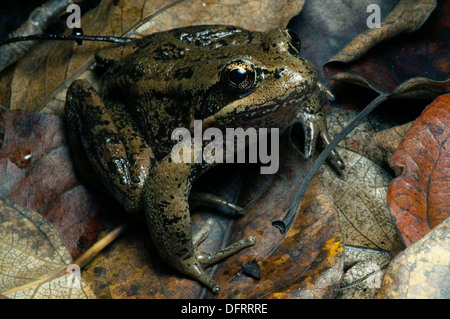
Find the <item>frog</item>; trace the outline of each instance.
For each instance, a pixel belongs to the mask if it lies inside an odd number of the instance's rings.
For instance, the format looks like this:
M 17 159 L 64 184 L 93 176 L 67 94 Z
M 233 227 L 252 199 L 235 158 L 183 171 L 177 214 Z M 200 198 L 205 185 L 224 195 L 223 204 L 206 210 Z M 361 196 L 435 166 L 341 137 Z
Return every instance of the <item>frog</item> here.
M 84 179 L 103 190 L 116 200 L 129 212 L 146 220 L 151 239 L 159 255 L 167 264 L 216 293 L 220 293 L 220 287 L 205 268 L 256 244 L 255 237 L 249 236 L 213 253 L 200 252 L 194 245 L 190 212 L 189 196 L 196 180 L 215 163 L 175 162 L 171 156 L 171 149 L 177 141 L 171 140 L 171 132 L 180 126 L 193 131 L 194 120 L 202 120 L 203 128 L 214 127 L 224 130 L 228 128 L 275 127 L 283 130 L 301 122 L 305 134 L 304 155 L 312 159 L 319 138 L 325 146 L 330 143 L 322 103 L 323 97 L 333 99 L 332 93 L 319 81 L 318 71 L 311 62 L 301 57 L 301 40 L 294 31 L 287 29 L 274 29 L 267 31 L 253 31 L 230 25 L 198 25 L 158 32 L 125 43 L 113 44 L 102 48 L 94 55 L 100 79 L 96 85 L 84 79 L 75 80 L 67 90 L 65 113 L 70 144 L 76 166 Z M 336 151 L 331 154 L 332 164 L 341 169 L 345 165 Z

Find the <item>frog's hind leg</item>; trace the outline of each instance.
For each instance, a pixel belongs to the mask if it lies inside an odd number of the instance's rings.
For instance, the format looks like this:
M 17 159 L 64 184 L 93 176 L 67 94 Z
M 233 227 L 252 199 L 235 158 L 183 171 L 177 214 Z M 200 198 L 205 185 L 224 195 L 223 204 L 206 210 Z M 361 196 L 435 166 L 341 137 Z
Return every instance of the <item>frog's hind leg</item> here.
M 122 105 L 115 103 L 105 103 L 88 81 L 78 80 L 71 84 L 68 90 L 65 108 L 69 135 L 76 164 L 84 177 L 106 191 L 120 202 L 129 212 L 139 212 L 142 208 L 140 196 L 146 176 L 154 160 L 154 156 L 150 149 L 140 135 L 130 116 Z
M 144 187 L 143 196 L 144 208 L 152 240 L 159 254 L 168 264 L 190 277 L 202 283 L 217 293 L 220 289 L 212 277 L 203 269 L 203 265 L 209 265 L 233 254 L 244 248 L 254 244 L 255 239 L 251 238 L 240 241 L 211 255 L 197 252 L 194 247 L 194 237 L 192 233 L 192 229 L 188 199 L 192 184 L 201 169 L 196 164 L 184 163 L 174 163 L 169 154 L 151 170 Z

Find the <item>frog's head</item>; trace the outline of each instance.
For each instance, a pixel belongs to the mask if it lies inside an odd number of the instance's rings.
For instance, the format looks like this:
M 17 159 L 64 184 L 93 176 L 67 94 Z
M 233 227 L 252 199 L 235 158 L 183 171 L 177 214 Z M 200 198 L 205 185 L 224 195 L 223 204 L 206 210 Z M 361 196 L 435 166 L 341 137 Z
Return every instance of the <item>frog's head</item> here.
M 227 60 L 219 66 L 218 83 L 215 90 L 211 90 L 204 98 L 202 109 L 203 127 L 283 127 L 292 123 L 305 100 L 309 98 L 316 88 L 319 73 L 312 63 L 300 57 L 300 37 L 290 30 L 275 29 L 261 35 L 261 41 L 244 46 L 233 47 L 230 51 L 226 51 Z

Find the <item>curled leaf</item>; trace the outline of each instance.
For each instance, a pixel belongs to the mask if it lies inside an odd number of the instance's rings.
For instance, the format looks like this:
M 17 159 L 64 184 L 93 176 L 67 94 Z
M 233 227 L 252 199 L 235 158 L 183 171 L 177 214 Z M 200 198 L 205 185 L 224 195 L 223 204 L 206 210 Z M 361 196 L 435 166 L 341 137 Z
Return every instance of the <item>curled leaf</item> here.
M 53 0 L 44 3 L 43 5 L 33 10 L 28 19 L 21 27 L 9 35 L 8 38 L 38 34 L 43 33 L 48 24 L 59 15 L 65 12 L 68 5 L 75 2 L 80 2 L 82 1 L 57 0 Z M 23 42 L 19 42 L 8 45 L 0 46 L 0 71 L 1 71 L 11 64 L 20 59 L 35 42 L 31 41 L 27 41 Z
M 353 61 L 361 57 L 371 48 L 381 42 L 389 39 L 397 35 L 402 33 L 415 31 L 423 25 L 437 5 L 437 0 L 424 0 L 420 1 L 414 0 L 401 0 L 386 18 L 382 22 L 379 28 L 370 28 L 356 37 L 341 51 L 336 55 L 330 59 L 328 63 L 337 61 L 342 62 L 348 62 Z
M 405 124 L 393 127 L 373 134 L 373 139 L 375 143 L 383 152 L 384 162 L 389 163 L 391 159 L 393 154 L 397 148 L 403 140 L 406 133 L 411 127 L 413 125 L 413 121 Z M 401 174 L 397 172 L 397 176 Z
M 390 183 L 388 194 L 388 199 L 390 210 L 395 219 L 395 223 L 400 231 L 406 245 L 409 245 L 423 237 L 427 232 L 449 217 L 450 211 L 450 189 L 447 184 L 450 176 L 450 138 L 450 93 L 438 98 L 430 104 L 407 132 L 404 139 L 394 154 L 391 160 L 391 166 L 403 171 L 402 175 Z
M 412 33 L 402 35 L 388 41 L 378 44 L 363 56 L 356 60 L 350 59 L 349 63 L 334 59 L 324 65 L 323 72 L 326 77 L 336 80 L 351 82 L 369 87 L 379 93 L 392 93 L 397 97 L 435 97 L 441 93 L 450 91 L 450 84 L 448 62 L 445 58 L 449 51 L 448 35 L 450 26 L 446 20 L 449 14 L 450 6 L 449 1 L 439 1 L 436 8 L 421 28 Z M 414 1 L 419 5 L 423 2 Z

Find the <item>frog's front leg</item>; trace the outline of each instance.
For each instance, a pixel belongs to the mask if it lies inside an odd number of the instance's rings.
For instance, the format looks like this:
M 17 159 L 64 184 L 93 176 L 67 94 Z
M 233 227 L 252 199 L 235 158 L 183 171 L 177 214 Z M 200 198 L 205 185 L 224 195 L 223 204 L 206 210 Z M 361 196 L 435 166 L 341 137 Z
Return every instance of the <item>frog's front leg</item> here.
M 77 80 L 72 83 L 68 89 L 65 109 L 70 143 L 77 167 L 84 178 L 107 192 L 119 201 L 129 212 L 138 213 L 142 210 L 141 192 L 146 178 L 150 169 L 156 161 L 153 153 L 139 133 L 125 106 L 117 103 L 106 103 L 95 90 L 87 80 Z
M 302 125 L 304 130 L 305 138 L 304 153 L 307 158 L 312 158 L 316 148 L 317 140 L 320 137 L 323 144 L 326 146 L 332 141 L 329 135 L 325 117 L 322 107 L 322 94 L 324 94 L 330 99 L 332 95 L 323 85 L 319 83 L 318 87 L 308 100 L 304 104 L 301 111 L 296 115 Z M 339 170 L 343 170 L 345 166 L 344 162 L 337 151 L 333 150 L 329 156 L 329 160 L 332 165 Z
M 238 241 L 230 246 L 220 250 L 213 254 L 200 253 L 194 248 L 188 199 L 192 184 L 204 168 L 202 164 L 180 163 L 173 163 L 170 153 L 151 170 L 143 191 L 143 200 L 145 212 L 152 240 L 160 256 L 169 264 L 181 272 L 202 283 L 217 293 L 221 290 L 212 277 L 204 271 L 203 267 L 219 261 L 255 243 L 255 238 L 251 237 Z

